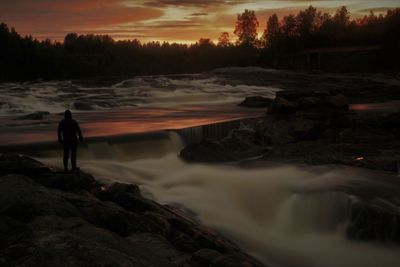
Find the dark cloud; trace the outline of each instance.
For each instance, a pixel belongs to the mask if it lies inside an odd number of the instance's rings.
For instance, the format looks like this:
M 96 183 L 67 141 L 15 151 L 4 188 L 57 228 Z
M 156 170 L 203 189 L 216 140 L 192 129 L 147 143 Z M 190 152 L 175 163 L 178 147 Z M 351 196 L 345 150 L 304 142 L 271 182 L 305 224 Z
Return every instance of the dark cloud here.
M 189 14 L 192 16 L 205 16 L 209 14 L 204 12 L 198 12 L 200 13 L 195 13 Z

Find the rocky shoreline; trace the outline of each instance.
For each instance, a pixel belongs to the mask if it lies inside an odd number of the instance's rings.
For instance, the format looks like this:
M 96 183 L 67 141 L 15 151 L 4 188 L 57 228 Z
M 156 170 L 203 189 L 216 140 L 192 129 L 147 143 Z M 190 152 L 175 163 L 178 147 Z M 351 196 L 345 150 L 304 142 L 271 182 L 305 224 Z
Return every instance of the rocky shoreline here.
M 218 162 L 237 161 L 256 157 L 271 161 L 303 163 L 316 165 L 331 164 L 339 164 L 387 171 L 395 173 L 399 171 L 400 157 L 400 113 L 360 113 L 350 110 L 345 98 L 340 92 L 334 91 L 327 92 L 317 91 L 281 91 L 269 106 L 265 117 L 258 120 L 250 121 L 231 131 L 229 135 L 218 140 L 202 140 L 201 142 L 189 145 L 182 150 L 180 154 L 183 159 L 189 162 Z
M 66 174 L 45 165 L 29 157 L 17 154 L 8 153 L 0 155 L 0 266 L 163 266 L 265 266 L 242 251 L 234 244 L 214 231 L 198 223 L 185 213 L 168 205 L 161 205 L 142 196 L 137 185 L 117 183 L 109 184 L 100 184 L 89 174 L 80 171 L 74 174 Z

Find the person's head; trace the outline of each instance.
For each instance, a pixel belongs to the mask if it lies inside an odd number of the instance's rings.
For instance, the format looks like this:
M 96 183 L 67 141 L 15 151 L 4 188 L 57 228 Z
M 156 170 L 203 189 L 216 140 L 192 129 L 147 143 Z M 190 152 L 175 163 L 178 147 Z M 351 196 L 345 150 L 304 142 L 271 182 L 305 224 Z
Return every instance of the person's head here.
M 72 119 L 72 114 L 70 110 L 66 110 L 64 113 L 64 118 L 67 119 Z

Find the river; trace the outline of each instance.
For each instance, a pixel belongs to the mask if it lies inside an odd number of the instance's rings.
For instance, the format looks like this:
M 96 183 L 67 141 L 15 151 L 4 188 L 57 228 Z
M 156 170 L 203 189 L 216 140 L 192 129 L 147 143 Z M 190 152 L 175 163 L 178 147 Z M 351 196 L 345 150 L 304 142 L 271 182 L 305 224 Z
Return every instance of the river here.
M 340 186 L 356 185 L 384 190 L 394 186 L 382 179 L 382 173 L 337 166 L 324 166 L 318 167 L 260 162 L 256 164 L 246 162 L 210 165 L 185 163 L 179 157 L 179 152 L 185 144 L 195 141 L 205 135 L 217 135 L 229 130 L 230 123 L 207 126 L 202 125 L 260 116 L 265 110 L 251 110 L 235 107 L 246 96 L 254 94 L 272 97 L 279 88 L 241 85 L 234 86 L 221 84 L 213 78 L 201 80 L 191 77 L 172 79 L 164 77 L 152 78 L 136 78 L 105 87 L 83 87 L 72 82 L 45 82 L 18 84 L 2 84 L 0 140 L 3 146 L 16 146 L 46 163 L 61 167 L 61 153 L 54 141 L 54 132 L 62 110 L 70 107 L 81 124 L 87 140 L 80 148 L 78 164 L 80 168 L 95 175 L 97 179 L 107 182 L 115 181 L 138 184 L 145 195 L 161 203 L 173 204 L 189 211 L 202 223 L 217 230 L 231 239 L 244 250 L 270 266 L 303 267 L 393 267 L 400 266 L 400 248 L 394 245 L 347 240 L 345 232 L 353 197 L 339 191 Z M 39 110 L 49 111 L 42 121 L 16 120 L 16 117 Z M 91 110 L 79 110 L 76 102 L 88 104 Z M 111 107 L 106 105 L 102 102 L 112 103 Z

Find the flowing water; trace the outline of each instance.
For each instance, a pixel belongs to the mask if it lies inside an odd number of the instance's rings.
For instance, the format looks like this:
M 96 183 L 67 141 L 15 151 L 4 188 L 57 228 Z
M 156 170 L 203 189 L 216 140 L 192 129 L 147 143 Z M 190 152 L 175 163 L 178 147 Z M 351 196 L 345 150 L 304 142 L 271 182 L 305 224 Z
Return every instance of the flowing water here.
M 345 229 L 350 213 L 351 197 L 334 189 L 347 184 L 368 185 L 383 188 L 387 185 L 374 173 L 346 168 L 315 168 L 299 166 L 265 164 L 257 167 L 247 167 L 240 164 L 220 165 L 187 164 L 179 159 L 178 154 L 183 145 L 182 137 L 171 131 L 168 135 L 143 141 L 94 143 L 81 150 L 79 165 L 85 170 L 95 174 L 98 179 L 108 182 L 113 181 L 138 184 L 145 195 L 161 203 L 168 203 L 184 207 L 194 213 L 201 222 L 219 231 L 230 238 L 246 251 L 270 266 L 317 267 L 358 267 L 393 267 L 400 266 L 400 248 L 388 244 L 365 243 L 346 239 Z M 47 163 L 61 167 L 60 152 L 48 151 L 38 159 Z
M 210 165 L 185 163 L 178 156 L 179 152 L 186 143 L 196 141 L 205 136 L 217 137 L 229 130 L 230 123 L 207 126 L 201 125 L 263 115 L 265 110 L 242 109 L 235 106 L 247 95 L 261 95 L 272 98 L 279 88 L 244 85 L 226 85 L 216 78 L 200 78 L 193 75 L 177 79 L 165 77 L 140 77 L 107 86 L 84 86 L 70 81 L 0 84 L 0 140 L 2 146 L 31 143 L 25 152 L 49 164 L 61 167 L 61 152 L 54 142 L 59 113 L 67 108 L 72 109 L 75 116 L 81 123 L 85 136 L 93 138 L 80 147 L 78 164 L 82 169 L 95 175 L 97 179 L 107 182 L 115 181 L 138 184 L 145 195 L 161 203 L 174 204 L 193 212 L 199 221 L 219 231 L 235 242 L 244 250 L 270 266 L 317 267 L 400 267 L 400 249 L 394 245 L 358 242 L 346 239 L 345 230 L 350 213 L 352 197 L 336 189 L 343 186 L 356 185 L 385 190 L 392 186 L 380 179 L 380 174 L 348 168 L 332 167 L 317 168 L 308 166 L 280 165 L 265 162 L 256 166 L 243 163 Z M 18 116 L 41 110 L 50 111 L 42 120 L 16 120 Z M 114 136 L 133 133 L 137 135 L 122 137 Z

